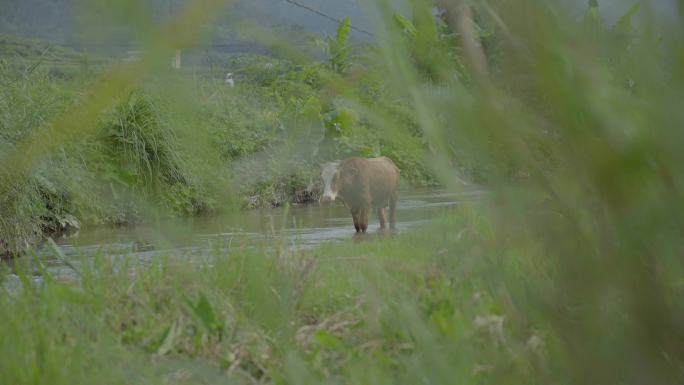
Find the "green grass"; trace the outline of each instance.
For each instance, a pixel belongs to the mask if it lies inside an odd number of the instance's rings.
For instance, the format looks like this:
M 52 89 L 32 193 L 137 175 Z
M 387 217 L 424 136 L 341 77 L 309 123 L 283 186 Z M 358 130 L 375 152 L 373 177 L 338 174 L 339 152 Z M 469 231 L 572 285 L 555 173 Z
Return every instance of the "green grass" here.
M 486 208 L 463 206 L 455 213 L 447 214 L 428 227 L 400 235 L 326 245 L 310 252 L 284 249 L 277 238 L 248 252 L 237 239 L 231 253 L 219 252 L 203 260 L 158 257 L 143 266 L 136 260 L 101 256 L 80 261 L 77 282 L 59 282 L 43 271 L 40 284 L 20 273 L 22 284 L 0 296 L 3 326 L 0 333 L 3 379 L 9 383 L 121 383 L 356 383 L 451 383 L 455 378 L 467 383 L 573 383 L 584 368 L 596 375 L 630 383 L 637 375 L 677 379 L 677 369 L 666 364 L 627 367 L 625 362 L 659 362 L 659 356 L 638 333 L 638 319 L 620 316 L 629 310 L 629 300 L 617 291 L 597 292 L 596 302 L 574 305 L 559 302 L 559 298 L 578 298 L 561 287 L 565 275 L 532 236 L 521 240 L 506 235 L 481 214 Z M 660 281 L 670 302 L 684 300 L 677 276 Z M 604 365 L 597 367 L 574 354 L 577 346 L 593 347 L 592 356 Z M 666 269 L 677 266 L 674 261 L 662 265 Z
M 508 285 L 491 274 L 504 257 L 482 250 L 481 255 L 472 253 L 474 239 L 456 237 L 445 233 L 446 226 L 464 225 L 464 231 L 481 235 L 480 224 L 445 218 L 441 224 L 415 233 L 364 242 L 333 245 L 310 252 L 293 252 L 278 248 L 272 252 L 261 250 L 219 254 L 205 262 L 157 258 L 149 266 L 137 267 L 136 261 L 114 262 L 105 257 L 82 261 L 78 283 L 60 283 L 43 274 L 43 284 L 31 284 L 31 277 L 23 277 L 23 289 L 2 294 L 2 317 L 5 321 L 1 336 L 3 378 L 10 383 L 85 383 L 97 378 L 100 383 L 229 383 L 272 382 L 281 383 L 361 382 L 413 383 L 421 379 L 440 384 L 458 377 L 470 382 L 502 378 L 510 382 L 533 379 L 533 368 L 523 361 L 549 355 L 547 348 L 526 346 L 527 341 L 535 335 L 547 344 L 554 344 L 547 325 L 533 320 L 536 311 L 526 316 L 501 306 L 497 292 Z M 524 279 L 514 286 L 525 286 L 524 272 L 501 272 L 497 275 Z

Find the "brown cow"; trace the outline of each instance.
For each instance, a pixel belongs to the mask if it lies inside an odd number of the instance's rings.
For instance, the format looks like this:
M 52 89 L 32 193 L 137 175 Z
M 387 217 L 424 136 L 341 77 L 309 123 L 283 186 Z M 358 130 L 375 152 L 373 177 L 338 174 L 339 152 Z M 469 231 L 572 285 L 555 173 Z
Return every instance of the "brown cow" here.
M 389 224 L 391 229 L 395 229 L 396 223 L 395 213 L 397 204 L 400 173 L 393 161 L 386 157 L 370 158 L 351 157 L 341 162 L 328 163 L 324 168 L 322 174 L 325 185 L 323 200 L 335 200 L 338 195 L 351 212 L 356 232 L 366 232 L 368 225 L 368 214 L 371 208 L 375 210 L 380 222 L 380 229 L 386 228 L 387 218 L 386 208 L 389 207 Z

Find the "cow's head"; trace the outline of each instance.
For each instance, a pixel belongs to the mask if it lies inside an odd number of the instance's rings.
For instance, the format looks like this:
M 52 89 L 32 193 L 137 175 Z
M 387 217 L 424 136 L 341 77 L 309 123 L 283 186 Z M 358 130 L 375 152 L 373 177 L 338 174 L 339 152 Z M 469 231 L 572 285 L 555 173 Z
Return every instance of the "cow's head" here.
M 323 195 L 321 198 L 322 201 L 334 201 L 336 197 L 339 190 L 338 182 L 339 176 L 339 171 L 338 169 L 340 161 L 326 163 L 323 167 L 321 175 L 324 183 L 324 190 Z

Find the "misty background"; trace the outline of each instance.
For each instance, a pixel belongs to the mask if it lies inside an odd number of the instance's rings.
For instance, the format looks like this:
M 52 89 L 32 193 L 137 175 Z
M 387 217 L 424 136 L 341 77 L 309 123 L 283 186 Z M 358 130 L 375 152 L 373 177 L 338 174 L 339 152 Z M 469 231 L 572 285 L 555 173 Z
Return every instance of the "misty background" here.
M 0 33 L 30 38 L 36 38 L 78 49 L 100 52 L 120 51 L 135 48 L 136 44 L 134 20 L 127 16 L 126 9 L 112 9 L 106 0 L 0 0 Z M 205 45 L 235 44 L 241 41 L 240 26 L 248 20 L 263 28 L 273 30 L 290 40 L 304 37 L 307 33 L 319 35 L 324 34 L 333 35 L 338 26 L 335 22 L 315 13 L 284 0 L 237 0 L 225 9 L 206 35 Z M 338 19 L 350 17 L 353 26 L 372 32 L 373 27 L 360 0 L 295 0 L 302 5 Z M 148 14 L 161 23 L 180 10 L 190 0 L 146 0 L 144 4 Z M 631 7 L 640 1 L 610 0 L 599 0 L 599 8 L 606 23 L 613 23 Z M 656 15 L 658 20 L 664 23 L 674 22 L 676 18 L 675 0 L 662 0 L 652 1 L 644 0 L 641 5 L 649 5 Z M 573 13 L 580 17 L 588 5 L 586 0 L 560 0 Z M 350 38 L 358 40 L 369 40 L 369 35 L 353 30 Z M 225 46 L 225 50 L 244 50 L 244 45 Z M 402 1 L 393 0 L 391 5 L 401 8 Z M 129 6 L 139 8 L 139 2 L 131 2 Z

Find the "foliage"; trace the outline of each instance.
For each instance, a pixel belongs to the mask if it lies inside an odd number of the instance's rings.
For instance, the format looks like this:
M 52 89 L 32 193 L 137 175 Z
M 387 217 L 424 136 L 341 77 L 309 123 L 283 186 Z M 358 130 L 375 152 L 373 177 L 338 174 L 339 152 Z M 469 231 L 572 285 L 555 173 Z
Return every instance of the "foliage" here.
M 335 37 L 328 36 L 323 40 L 317 40 L 316 42 L 324 51 L 328 57 L 327 61 L 330 70 L 338 74 L 343 74 L 349 69 L 352 50 L 352 48 L 349 44 L 349 37 L 351 22 L 350 17 L 345 17 L 339 26 Z
M 0 254 L 19 251 L 37 242 L 43 235 L 77 230 L 82 223 L 125 223 L 138 221 L 141 210 L 146 204 L 141 198 L 154 199 L 157 203 L 169 206 L 175 213 L 196 214 L 205 210 L 212 204 L 195 178 L 190 175 L 188 166 L 172 132 L 161 121 L 155 106 L 150 99 L 130 94 L 111 113 L 101 128 L 102 135 L 64 148 L 58 153 L 46 158 L 35 172 L 26 174 L 4 170 L 0 179 L 3 194 Z M 0 106 L 3 118 L 0 122 L 0 154 L 7 154 L 21 141 L 46 128 L 50 119 L 62 111 L 75 97 L 71 84 L 52 78 L 46 70 L 39 67 L 19 73 L 4 62 L 0 66 L 0 77 L 4 85 Z
M 48 177 L 49 173 L 43 168 L 33 175 L 18 175 L 12 170 L 7 169 L 0 172 L 0 218 L 0 254 L 22 250 L 39 240 L 44 229 L 61 230 L 70 226 L 69 213 L 61 208 L 65 193 L 58 182 Z M 11 69 L 9 64 L 3 60 L 0 64 L 0 78 L 4 85 L 0 94 L 0 156 L 7 154 L 14 148 L 15 143 L 29 136 L 34 129 L 41 129 L 56 111 L 64 106 L 63 96 L 67 94 L 54 85 L 46 82 L 47 74 L 34 68 L 23 73 L 17 73 Z
M 480 215 L 489 219 L 497 241 L 477 241 L 481 247 L 497 244 L 502 254 L 519 253 L 524 257 L 500 262 L 497 269 L 528 272 L 536 277 L 527 290 L 503 289 L 497 302 L 528 315 L 525 303 L 532 298 L 544 313 L 538 316 L 555 334 L 548 361 L 528 369 L 534 379 L 511 382 L 573 383 L 598 382 L 637 383 L 636 377 L 656 382 L 681 380 L 682 351 L 669 343 L 671 336 L 679 335 L 677 318 L 681 311 L 680 288 L 666 271 L 683 269 L 671 246 L 679 243 L 681 212 L 681 156 L 680 114 L 673 113 L 681 97 L 681 35 L 645 16 L 639 23 L 649 33 L 642 33 L 627 22 L 611 28 L 593 17 L 599 9 L 590 9 L 586 20 L 569 19 L 560 7 L 531 1 L 471 7 L 476 19 L 491 17 L 505 37 L 494 73 L 478 59 L 493 57 L 483 52 L 471 20 L 454 18 L 452 30 L 466 30 L 459 42 L 473 81 L 442 85 L 420 76 L 425 67 L 413 60 L 413 43 L 402 35 L 384 50 L 385 75 L 416 112 L 419 124 L 434 149 L 433 165 L 440 179 L 458 187 L 455 165 L 472 164 L 485 171 L 482 180 L 497 197 Z M 440 72 L 456 79 L 461 70 L 458 63 L 441 62 Z M 612 33 L 626 27 L 628 45 Z M 514 366 L 509 366 L 506 375 L 515 376 Z M 631 20 L 635 7 L 622 20 Z M 507 381 L 494 375 L 491 382 Z
M 156 188 L 163 183 L 170 185 L 187 183 L 186 176 L 182 174 L 183 161 L 179 154 L 174 133 L 162 123 L 153 103 L 148 97 L 135 95 L 132 91 L 118 103 L 108 122 L 102 128 L 109 155 L 116 164 L 116 168 L 119 172 L 119 182 L 134 187 L 138 186 L 143 187 Z M 147 191 L 139 189 L 143 193 Z

